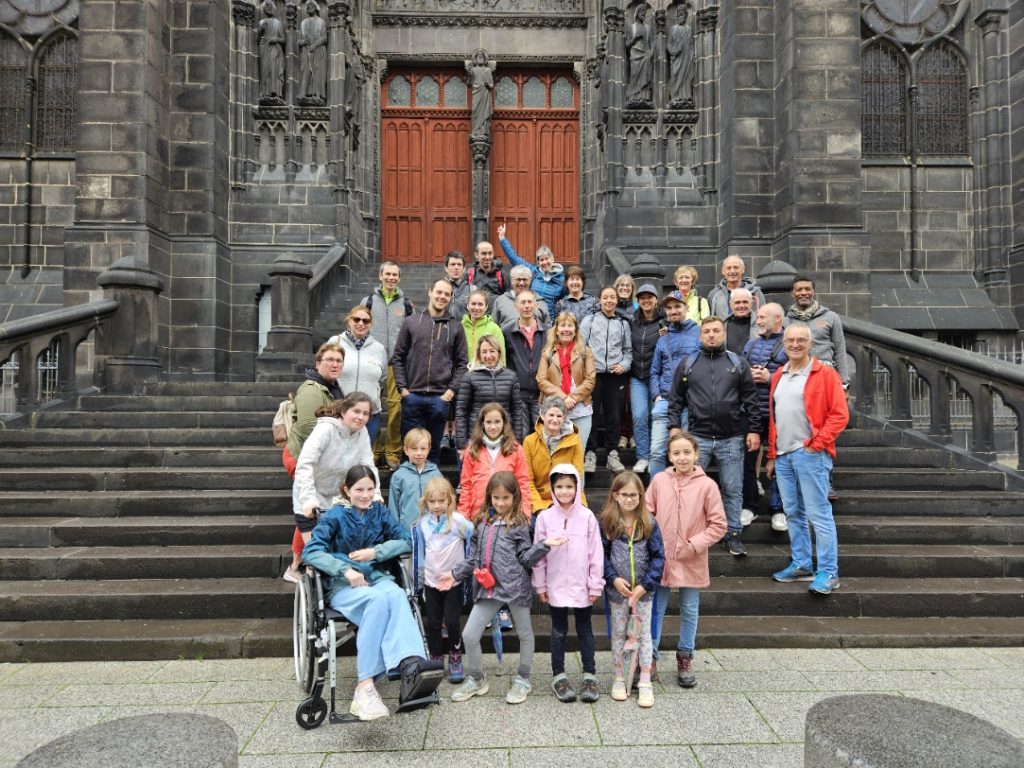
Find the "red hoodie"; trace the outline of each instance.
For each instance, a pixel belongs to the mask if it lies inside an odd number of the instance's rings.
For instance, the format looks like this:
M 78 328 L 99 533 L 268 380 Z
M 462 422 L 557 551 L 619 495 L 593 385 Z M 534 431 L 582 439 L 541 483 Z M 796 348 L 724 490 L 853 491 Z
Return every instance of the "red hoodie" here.
M 826 450 L 834 459 L 836 455 L 835 442 L 839 435 L 848 424 L 849 418 L 846 396 L 840 376 L 835 369 L 811 357 L 811 368 L 804 391 L 805 412 L 811 427 L 811 436 L 804 446 L 816 451 Z M 774 393 L 778 382 L 783 373 L 784 366 L 776 370 L 772 378 L 769 399 L 770 418 L 768 444 L 768 459 L 776 459 L 776 427 L 774 411 Z

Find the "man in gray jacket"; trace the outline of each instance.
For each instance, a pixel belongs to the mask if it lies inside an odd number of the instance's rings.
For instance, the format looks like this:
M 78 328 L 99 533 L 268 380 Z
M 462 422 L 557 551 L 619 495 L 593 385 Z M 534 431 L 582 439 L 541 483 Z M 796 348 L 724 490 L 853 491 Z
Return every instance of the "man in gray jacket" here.
M 739 288 L 746 288 L 751 292 L 753 303 L 750 311 L 755 314 L 758 308 L 767 302 L 760 287 L 750 278 L 745 276 L 745 266 L 742 258 L 736 255 L 730 255 L 723 260 L 722 271 L 723 278 L 709 293 L 707 298 L 711 314 L 724 320 L 731 314 L 730 303 L 731 292 Z
M 798 275 L 793 281 L 791 292 L 794 302 L 790 307 L 784 322 L 785 327 L 793 325 L 804 325 L 810 328 L 812 340 L 811 355 L 820 361 L 835 368 L 840 375 L 844 388 L 848 388 L 850 377 L 845 338 L 840 318 L 835 312 L 819 304 L 816 297 L 814 280 L 804 275 Z
M 511 289 L 496 298 L 491 308 L 492 319 L 504 330 L 509 323 L 519 319 L 519 313 L 516 307 L 516 298 L 522 292 L 530 289 L 533 276 L 528 267 L 516 266 L 510 272 Z M 538 298 L 535 313 L 536 319 L 546 326 L 551 326 L 551 320 L 546 303 Z

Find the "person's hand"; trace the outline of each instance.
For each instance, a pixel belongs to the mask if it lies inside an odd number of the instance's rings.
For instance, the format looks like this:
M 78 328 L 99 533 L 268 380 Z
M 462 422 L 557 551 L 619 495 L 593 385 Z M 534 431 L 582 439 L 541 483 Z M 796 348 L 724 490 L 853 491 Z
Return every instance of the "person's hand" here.
M 503 223 L 498 225 L 497 230 L 498 240 L 505 239 L 507 229 L 506 224 Z
M 765 464 L 764 469 L 766 475 L 769 480 L 773 479 L 775 471 L 775 459 L 768 459 Z
M 764 384 L 769 382 L 770 376 L 768 369 L 762 366 L 756 366 L 751 369 L 752 377 L 756 384 Z
M 625 371 L 622 365 L 616 364 L 611 367 L 610 372 L 614 374 L 622 375 Z
M 450 402 L 455 397 L 455 393 L 451 389 L 447 389 L 440 397 L 444 402 Z
M 541 603 L 548 604 L 548 597 L 547 592 L 539 592 L 538 597 Z
M 637 585 L 629 596 L 629 606 L 634 609 L 639 602 L 647 593 L 645 589 L 641 585 Z
M 593 605 L 600 595 L 591 594 L 587 597 L 589 597 L 589 601 L 590 605 Z
M 317 509 L 317 502 L 310 502 L 303 506 L 302 515 L 310 519 L 314 518 L 316 507 Z
M 568 541 L 568 538 L 564 536 L 553 536 L 546 538 L 543 542 L 547 547 L 551 548 L 563 545 Z
M 345 571 L 344 575 L 351 587 L 364 587 L 368 585 L 362 573 L 354 569 L 351 568 Z
M 401 399 L 405 399 L 407 397 L 411 394 L 410 390 L 403 388 L 399 393 Z
M 759 450 L 761 443 L 760 434 L 752 432 L 747 434 L 746 440 L 746 444 L 748 452 L 753 452 Z
M 454 587 L 456 583 L 452 573 L 450 572 L 437 577 L 437 589 L 440 591 L 449 591 Z
M 626 580 L 621 577 L 617 577 L 613 582 L 612 587 L 624 598 L 629 599 L 632 593 Z
M 679 427 L 674 427 L 670 429 L 670 438 L 674 438 L 676 434 L 678 434 L 682 432 L 681 428 Z
M 576 399 L 570 395 L 564 398 L 564 402 L 567 410 L 571 410 L 577 403 Z
M 664 399 L 660 394 L 658 395 L 656 395 L 654 399 L 654 402 L 658 402 Z
M 356 562 L 369 562 L 375 559 L 376 554 L 373 548 L 366 548 L 364 549 L 360 549 L 349 553 L 348 558 Z
M 660 337 L 664 336 L 668 334 L 668 328 L 665 326 L 660 326 L 659 329 L 659 333 L 658 331 L 659 337 Z

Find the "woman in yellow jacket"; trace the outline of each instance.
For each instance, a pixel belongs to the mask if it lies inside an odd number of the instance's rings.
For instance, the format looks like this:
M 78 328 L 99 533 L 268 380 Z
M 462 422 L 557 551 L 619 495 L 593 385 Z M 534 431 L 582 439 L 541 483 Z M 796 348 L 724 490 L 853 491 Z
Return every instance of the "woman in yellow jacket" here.
M 564 398 L 557 396 L 545 398 L 541 405 L 540 416 L 535 430 L 525 438 L 523 445 L 530 481 L 531 509 L 536 514 L 552 505 L 550 482 L 550 473 L 553 467 L 560 464 L 572 464 L 582 476 L 583 457 L 584 453 L 577 428 L 565 418 L 566 408 Z M 585 494 L 580 501 L 586 506 Z
M 581 444 L 585 450 L 592 426 L 592 395 L 596 381 L 596 367 L 593 353 L 579 334 L 579 321 L 572 313 L 564 312 L 557 317 L 541 356 L 536 377 L 542 398 L 557 396 L 563 398 L 566 408 L 565 417 L 578 429 Z M 594 471 L 595 467 L 584 466 L 584 471 Z

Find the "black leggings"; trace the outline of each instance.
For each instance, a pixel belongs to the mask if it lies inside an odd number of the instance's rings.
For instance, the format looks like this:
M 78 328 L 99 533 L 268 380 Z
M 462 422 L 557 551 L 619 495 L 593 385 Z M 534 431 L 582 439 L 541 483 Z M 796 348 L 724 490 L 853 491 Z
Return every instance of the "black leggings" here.
M 444 652 L 442 637 L 442 624 L 447 627 L 449 648 L 453 650 L 461 649 L 461 636 L 460 617 L 462 605 L 462 588 L 459 584 L 446 592 L 424 585 L 423 592 L 425 611 L 427 642 L 430 655 L 435 657 L 442 656 Z
M 620 426 L 625 404 L 626 393 L 629 379 L 628 374 L 605 373 L 597 373 L 596 384 L 593 395 L 594 416 L 590 442 L 592 450 L 598 446 L 597 434 L 598 426 L 603 424 L 604 434 L 604 444 L 607 451 L 617 451 L 620 437 Z

